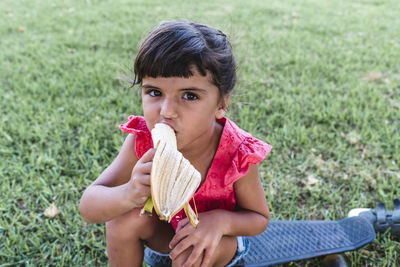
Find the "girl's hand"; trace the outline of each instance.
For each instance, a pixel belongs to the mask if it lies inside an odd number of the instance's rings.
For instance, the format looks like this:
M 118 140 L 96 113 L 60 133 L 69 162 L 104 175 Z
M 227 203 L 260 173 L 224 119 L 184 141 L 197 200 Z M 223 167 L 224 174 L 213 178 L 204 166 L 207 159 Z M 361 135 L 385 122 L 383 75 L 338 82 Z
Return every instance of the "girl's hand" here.
M 173 260 L 184 251 L 192 246 L 193 250 L 187 259 L 184 266 L 186 267 L 191 266 L 202 257 L 201 263 L 201 267 L 208 266 L 213 255 L 224 234 L 223 212 L 220 210 L 214 210 L 198 214 L 200 221 L 196 228 L 193 227 L 187 218 L 181 220 L 178 224 L 175 235 L 169 245 L 171 249 L 170 258 Z
M 137 162 L 132 171 L 131 177 L 128 183 L 127 182 L 126 193 L 127 197 L 130 201 L 134 207 L 143 207 L 146 201 L 151 194 L 150 185 L 150 176 L 152 165 L 152 161 L 154 157 L 156 150 L 152 148 L 147 151 Z

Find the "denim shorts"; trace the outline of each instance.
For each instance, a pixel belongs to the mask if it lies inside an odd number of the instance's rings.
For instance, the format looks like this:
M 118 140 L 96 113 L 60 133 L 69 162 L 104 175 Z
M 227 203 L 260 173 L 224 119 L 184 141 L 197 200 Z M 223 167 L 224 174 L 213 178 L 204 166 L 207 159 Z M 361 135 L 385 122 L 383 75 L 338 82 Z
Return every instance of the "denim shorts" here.
M 248 252 L 250 248 L 250 244 L 248 239 L 246 238 L 248 237 L 241 236 L 237 236 L 237 250 L 235 255 L 231 262 L 225 267 L 230 267 L 239 265 L 243 265 L 244 257 Z

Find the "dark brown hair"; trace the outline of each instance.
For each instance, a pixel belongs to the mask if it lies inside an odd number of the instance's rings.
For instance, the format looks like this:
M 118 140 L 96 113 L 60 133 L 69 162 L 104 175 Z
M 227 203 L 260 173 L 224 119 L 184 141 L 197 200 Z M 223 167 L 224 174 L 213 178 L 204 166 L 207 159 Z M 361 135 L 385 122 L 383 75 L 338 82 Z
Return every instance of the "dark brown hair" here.
M 142 43 L 137 54 L 134 65 L 135 76 L 132 84 L 141 84 L 143 77 L 189 77 L 193 75 L 191 69 L 194 65 L 202 76 L 206 76 L 208 70 L 211 74 L 213 82 L 218 87 L 221 97 L 231 92 L 236 82 L 236 68 L 231 46 L 225 34 L 220 31 L 198 23 L 182 21 L 162 22 L 155 30 L 149 33 Z

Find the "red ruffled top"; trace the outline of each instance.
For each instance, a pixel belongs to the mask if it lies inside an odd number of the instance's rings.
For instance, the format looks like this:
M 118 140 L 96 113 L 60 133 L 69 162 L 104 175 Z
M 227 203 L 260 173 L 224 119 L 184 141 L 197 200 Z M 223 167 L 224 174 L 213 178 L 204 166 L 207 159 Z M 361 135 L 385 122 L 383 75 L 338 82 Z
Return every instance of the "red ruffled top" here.
M 253 137 L 248 133 L 239 128 L 237 125 L 227 118 L 223 118 L 218 121 L 224 126 L 219 145 L 210 168 L 208 171 L 206 179 L 194 195 L 197 210 L 199 213 L 215 209 L 223 209 L 231 211 L 235 209 L 236 201 L 233 185 L 236 180 L 246 175 L 251 164 L 256 164 L 262 161 L 271 150 L 271 146 Z M 120 129 L 124 132 L 136 135 L 135 144 L 135 152 L 140 159 L 146 151 L 154 146 L 153 144 L 150 132 L 143 117 L 135 116 L 130 116 L 127 123 L 120 125 Z M 170 222 L 176 230 L 178 222 L 186 216 L 182 209 Z M 192 199 L 190 203 L 194 210 L 194 207 Z

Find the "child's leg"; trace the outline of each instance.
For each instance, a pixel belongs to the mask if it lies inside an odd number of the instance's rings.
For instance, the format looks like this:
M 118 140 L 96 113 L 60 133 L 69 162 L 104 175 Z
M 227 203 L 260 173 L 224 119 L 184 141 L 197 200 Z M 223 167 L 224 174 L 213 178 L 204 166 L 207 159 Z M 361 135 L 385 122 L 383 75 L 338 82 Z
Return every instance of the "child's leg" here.
M 237 241 L 236 237 L 224 236 L 221 240 L 218 246 L 211 259 L 209 266 L 224 266 L 228 265 L 236 254 L 237 246 Z M 177 267 L 181 266 L 186 262 L 192 251 L 192 248 L 189 248 L 177 257 L 172 263 L 173 267 L 177 266 Z M 202 262 L 202 256 L 197 262 L 196 262 L 194 266 L 200 266 Z
M 140 209 L 134 209 L 106 223 L 106 229 L 107 249 L 109 261 L 111 266 L 142 266 L 143 256 L 144 251 L 143 242 L 150 246 L 154 250 L 164 253 L 168 253 L 169 251 L 168 245 L 174 234 L 173 229 L 170 224 L 160 221 L 156 215 L 150 216 L 144 215 L 140 215 Z

